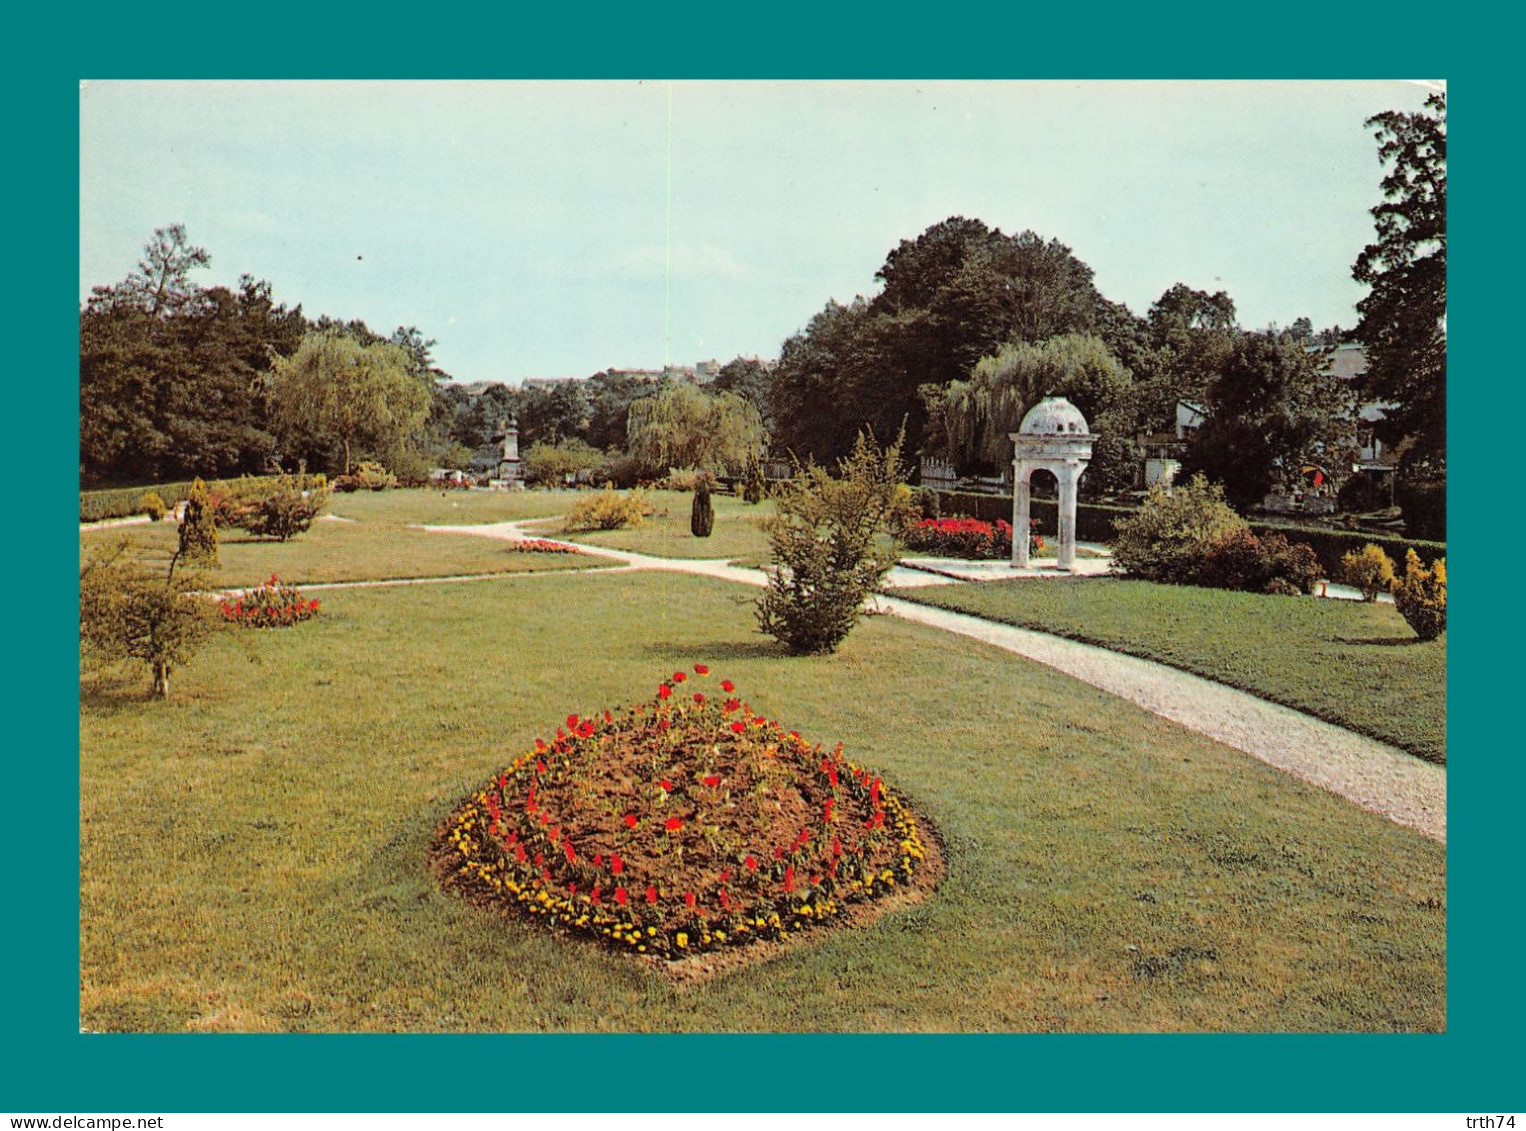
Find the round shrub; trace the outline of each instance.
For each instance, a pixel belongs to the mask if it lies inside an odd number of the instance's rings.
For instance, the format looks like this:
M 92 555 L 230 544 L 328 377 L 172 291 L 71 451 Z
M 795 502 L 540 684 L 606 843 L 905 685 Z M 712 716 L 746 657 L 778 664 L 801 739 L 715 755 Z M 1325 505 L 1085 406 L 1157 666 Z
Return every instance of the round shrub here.
M 644 493 L 640 488 L 625 495 L 606 488 L 580 501 L 573 506 L 564 522 L 564 531 L 569 532 L 610 530 L 639 526 L 652 511 Z
M 626 952 L 668 959 L 777 937 L 840 917 L 846 906 L 903 889 L 923 869 L 926 849 L 910 809 L 879 776 L 845 759 L 841 745 L 829 752 L 751 710 L 729 681 L 712 681 L 704 664 L 661 681 L 654 699 L 616 711 L 569 715 L 552 740 L 541 740 L 455 810 L 435 841 L 435 858 L 447 883 L 484 902 L 555 923 Z
M 1350 551 L 1341 558 L 1340 581 L 1360 590 L 1364 601 L 1374 602 L 1380 592 L 1387 592 L 1392 588 L 1395 577 L 1393 561 L 1382 548 L 1368 542 L 1360 551 Z
M 167 512 L 167 507 L 161 496 L 157 492 L 151 491 L 143 495 L 139 503 L 141 511 L 153 522 L 160 522 Z
M 1179 584 L 1196 584 L 1205 557 L 1219 540 L 1249 529 L 1246 523 L 1225 501 L 1223 488 L 1198 473 L 1187 483 L 1168 488 L 1156 485 L 1136 514 L 1117 520 L 1113 549 L 1115 565 L 1131 575 L 1155 581 Z
M 1202 559 L 1195 583 L 1207 587 L 1285 595 L 1294 595 L 1311 592 L 1324 571 L 1312 547 L 1302 543 L 1290 543 L 1281 533 L 1269 532 L 1258 538 L 1247 528 L 1223 536 L 1212 544 Z

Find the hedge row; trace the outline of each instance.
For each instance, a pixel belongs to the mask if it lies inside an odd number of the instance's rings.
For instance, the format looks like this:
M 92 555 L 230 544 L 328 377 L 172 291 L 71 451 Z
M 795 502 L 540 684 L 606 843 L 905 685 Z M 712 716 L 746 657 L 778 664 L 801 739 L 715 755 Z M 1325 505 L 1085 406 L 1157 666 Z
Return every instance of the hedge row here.
M 80 522 L 94 522 L 143 514 L 142 498 L 149 492 L 157 493 L 168 509 L 189 498 L 192 481 L 80 492 Z M 225 491 L 234 490 L 245 493 L 276 483 L 280 477 L 270 476 L 244 476 L 237 479 L 208 481 L 207 485 L 211 491 Z
M 1359 531 L 1345 531 L 1253 521 L 1248 525 L 1258 538 L 1272 532 L 1280 533 L 1291 541 L 1307 543 L 1313 548 L 1328 576 L 1337 576 L 1342 557 L 1370 543 L 1379 546 L 1402 568 L 1407 549 L 1413 547 L 1422 560 L 1427 563 L 1446 556 L 1446 543 Z M 968 492 L 938 491 L 941 512 L 944 516 L 966 515 L 988 521 L 1011 520 L 1013 504 L 1012 496 L 976 494 Z M 1135 508 L 1102 504 L 1078 503 L 1076 537 L 1081 541 L 1110 543 L 1116 535 L 1115 521 L 1134 513 Z M 1052 537 L 1056 534 L 1058 504 L 1055 500 L 1033 498 L 1030 502 L 1030 516 L 1040 521 L 1039 532 Z

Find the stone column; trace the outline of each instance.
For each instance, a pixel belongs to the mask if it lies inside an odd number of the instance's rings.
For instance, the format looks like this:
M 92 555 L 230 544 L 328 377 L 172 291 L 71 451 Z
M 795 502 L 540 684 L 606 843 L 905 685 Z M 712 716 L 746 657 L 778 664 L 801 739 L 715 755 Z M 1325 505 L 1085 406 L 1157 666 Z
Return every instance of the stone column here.
M 1077 490 L 1079 479 L 1084 470 L 1077 461 L 1071 460 L 1056 469 L 1059 487 L 1058 514 L 1058 556 L 1057 565 L 1059 569 L 1070 571 L 1074 569 L 1076 557 L 1076 544 L 1075 527 L 1077 503 Z
M 1011 566 L 1016 569 L 1028 568 L 1029 563 L 1030 471 L 1025 460 L 1014 459 L 1014 510 L 1012 524 L 1012 551 Z

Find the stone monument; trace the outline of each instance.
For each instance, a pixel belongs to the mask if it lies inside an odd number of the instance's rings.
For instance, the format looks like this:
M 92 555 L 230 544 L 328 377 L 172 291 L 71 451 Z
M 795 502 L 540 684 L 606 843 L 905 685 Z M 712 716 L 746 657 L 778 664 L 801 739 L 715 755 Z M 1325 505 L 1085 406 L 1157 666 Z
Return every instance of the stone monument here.
M 1012 567 L 1022 569 L 1029 565 L 1030 478 L 1034 471 L 1044 469 L 1054 474 L 1059 484 L 1058 568 L 1069 572 L 1075 565 L 1075 522 L 1078 484 L 1089 462 L 1095 440 L 1084 417 L 1076 407 L 1063 397 L 1047 396 L 1026 413 L 1017 432 L 1008 435 L 1014 444 L 1014 507 L 1012 549 Z
M 524 475 L 522 462 L 519 455 L 517 420 L 511 417 L 506 419 L 501 417 L 493 440 L 499 445 L 499 455 L 493 485 L 503 487 L 522 488 L 524 484 Z

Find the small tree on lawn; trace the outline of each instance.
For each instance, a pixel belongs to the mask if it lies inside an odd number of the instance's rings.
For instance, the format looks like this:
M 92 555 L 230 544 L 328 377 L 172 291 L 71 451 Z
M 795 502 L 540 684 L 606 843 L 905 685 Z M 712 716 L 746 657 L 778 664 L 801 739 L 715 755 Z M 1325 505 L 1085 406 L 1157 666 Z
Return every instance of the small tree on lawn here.
M 105 664 L 135 659 L 149 666 L 152 696 L 167 699 L 172 670 L 189 662 L 216 625 L 212 604 L 194 593 L 200 578 L 177 570 L 179 557 L 172 558 L 167 576 L 161 579 L 141 567 L 123 560 L 127 545 L 125 541 L 105 553 L 92 558 L 80 572 L 80 632 L 82 649 L 92 658 Z
M 714 511 L 711 499 L 711 481 L 708 475 L 702 474 L 697 481 L 691 511 L 691 533 L 697 538 L 707 538 L 712 534 L 714 523 Z
M 218 564 L 218 538 L 214 510 L 206 484 L 198 477 L 194 482 L 188 497 L 183 518 L 179 527 L 177 557 L 181 561 L 203 565 L 215 568 Z
M 851 454 L 840 461 L 836 478 L 819 466 L 810 466 L 775 491 L 777 513 L 765 522 L 775 564 L 768 572 L 768 586 L 757 604 L 760 629 L 780 640 L 795 654 L 820 654 L 834 652 L 856 623 L 867 598 L 877 591 L 883 578 L 896 561 L 899 549 L 890 532 L 901 478 L 901 438 L 883 451 L 868 434 L 861 433 Z
M 1446 631 L 1447 584 L 1445 558 L 1437 558 L 1429 569 L 1424 567 L 1414 548 L 1407 550 L 1405 575 L 1394 583 L 1393 590 L 1396 607 L 1421 640 L 1427 641 L 1435 639 Z

